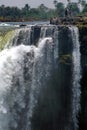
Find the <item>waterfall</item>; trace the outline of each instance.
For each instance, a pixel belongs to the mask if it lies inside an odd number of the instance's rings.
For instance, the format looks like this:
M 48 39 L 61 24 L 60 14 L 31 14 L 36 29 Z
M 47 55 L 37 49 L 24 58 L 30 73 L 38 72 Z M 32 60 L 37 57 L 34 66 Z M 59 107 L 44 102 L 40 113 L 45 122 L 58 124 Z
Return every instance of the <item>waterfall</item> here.
M 0 113 L 1 117 L 0 120 L 0 124 L 1 130 L 8 129 L 6 130 L 13 129 L 18 129 L 18 128 L 22 130 L 22 129 L 29 130 L 30 124 L 31 123 L 27 121 L 32 117 L 33 108 L 36 102 L 36 98 L 34 96 L 35 93 L 36 97 L 38 93 L 42 84 L 40 80 L 43 80 L 43 78 L 45 83 L 45 78 L 47 78 L 49 77 L 52 70 L 52 66 L 54 58 L 54 48 L 55 48 L 53 43 L 52 38 L 44 38 L 40 43 L 37 48 L 33 46 L 27 46 L 21 45 L 17 47 L 10 49 L 3 50 L 0 55 L 1 63 L 0 71 L 2 76 L 0 76 L 0 91 L 1 89 L 0 96 L 1 104 Z M 27 115 L 25 111 L 26 118 L 23 119 L 23 118 L 18 116 L 17 112 L 21 113 L 23 110 L 24 112 L 26 108 L 27 113 Z M 26 125 L 24 123 L 22 127 L 19 120 L 23 121 L 21 122 L 25 122 L 24 120 L 26 120 Z M 48 49 L 48 52 L 45 51 Z M 28 93 L 27 97 L 26 94 L 26 93 Z M 3 121 L 4 119 L 4 123 L 3 125 Z M 11 123 L 10 125 L 9 127 L 9 123 Z M 23 120 L 19 119 L 22 118 L 22 119 Z M 53 59 L 52 61 L 50 60 Z M 42 67 L 43 65 L 43 69 Z M 26 103 L 27 101 L 27 105 Z M 20 123 L 20 127 L 19 125 Z
M 79 35 L 78 28 L 76 27 L 72 27 L 71 30 L 72 36 L 73 40 L 72 38 L 73 42 L 73 55 L 72 53 L 73 61 L 73 89 L 72 87 L 73 91 L 73 104 L 72 109 L 73 107 L 73 116 L 74 126 L 74 130 L 77 130 L 78 126 L 78 118 L 77 120 L 78 116 L 78 113 L 80 109 L 80 95 L 81 93 L 80 88 L 80 84 L 81 72 L 80 57 L 80 48 L 79 39 Z
M 21 44 L 27 45 L 30 45 L 31 43 L 30 44 L 31 40 L 30 42 L 31 38 L 30 40 L 32 30 L 31 29 L 31 25 L 29 28 L 17 29 L 16 28 L 15 33 L 13 38 L 10 42 L 10 43 L 5 46 L 8 47 L 17 46 Z
M 26 97 L 26 93 L 30 91 L 31 79 L 32 73 L 32 69 L 34 54 L 33 55 L 35 47 L 29 47 L 22 45 L 21 46 L 10 49 L 5 50 L 0 53 L 0 58 L 1 62 L 0 67 L 0 130 L 7 130 L 19 128 L 20 130 L 20 126 L 18 126 L 18 122 L 21 125 L 20 123 L 22 123 L 21 119 L 22 117 L 21 118 L 21 113 L 26 115 L 25 109 L 25 107 L 27 112 L 27 107 L 25 103 L 27 102 L 26 99 L 28 98 L 28 94 Z M 3 122 L 4 119 L 4 124 Z M 28 59 L 29 57 L 29 61 Z M 29 72 L 26 72 L 27 71 Z M 24 120 L 23 121 L 24 123 Z
M 48 79 L 50 76 L 52 71 L 54 59 L 54 49 L 53 42 L 51 38 L 46 38 L 41 41 L 43 42 L 40 42 L 40 43 L 37 50 L 36 51 L 36 57 L 33 70 L 32 84 L 30 96 L 29 110 L 28 114 L 28 118 L 31 118 L 33 114 L 33 110 L 35 105 L 37 102 L 38 95 L 40 91 L 40 90 L 43 86 L 44 82 L 46 82 L 46 78 Z M 28 126 L 26 130 L 30 127 Z M 48 52 L 45 51 L 48 50 Z
M 4 50 L 0 52 L 0 130 L 77 130 L 78 126 L 78 120 L 77 118 L 80 107 L 80 87 L 79 83 L 80 79 L 80 70 L 81 72 L 80 63 L 79 40 L 78 28 L 71 26 L 72 27 L 52 26 L 31 26 L 23 28 L 19 28 L 15 30 L 14 36 Z

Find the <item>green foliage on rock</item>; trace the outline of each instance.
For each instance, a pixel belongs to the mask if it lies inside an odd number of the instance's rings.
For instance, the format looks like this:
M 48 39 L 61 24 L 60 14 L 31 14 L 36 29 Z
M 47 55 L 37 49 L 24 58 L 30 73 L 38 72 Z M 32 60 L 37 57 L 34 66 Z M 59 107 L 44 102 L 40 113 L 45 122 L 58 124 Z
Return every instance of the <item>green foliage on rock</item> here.
M 15 31 L 10 29 L 11 30 L 6 29 L 8 30 L 2 29 L 0 29 L 0 50 L 2 50 L 5 46 L 5 45 L 9 43 L 14 35 Z
M 59 59 L 59 63 L 66 64 L 66 65 L 70 65 L 72 60 L 72 56 L 70 54 L 66 54 L 64 55 L 60 55 Z

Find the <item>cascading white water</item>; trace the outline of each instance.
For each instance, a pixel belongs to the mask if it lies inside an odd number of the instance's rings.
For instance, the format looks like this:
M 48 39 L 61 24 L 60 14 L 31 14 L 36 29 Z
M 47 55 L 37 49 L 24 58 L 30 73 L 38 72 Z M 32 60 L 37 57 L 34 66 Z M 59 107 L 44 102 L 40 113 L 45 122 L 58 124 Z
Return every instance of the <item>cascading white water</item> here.
M 66 92 L 63 92 L 63 90 L 67 90 L 66 86 L 63 87 L 65 81 L 60 79 L 65 73 L 67 76 L 66 70 L 64 70 L 65 64 L 61 64 L 60 61 L 64 61 L 59 57 L 59 53 L 60 51 L 60 55 L 64 53 L 65 56 L 64 48 L 58 46 L 63 44 L 59 42 L 59 38 L 61 38 L 61 36 L 59 36 L 58 27 L 56 26 L 48 26 L 44 27 L 44 25 L 41 29 L 39 40 L 37 47 L 32 45 L 31 44 L 31 35 L 32 31 L 31 27 L 27 28 L 17 29 L 11 45 L 15 46 L 9 49 L 6 49 L 1 52 L 0 53 L 0 130 L 41 130 L 41 122 L 43 130 L 49 130 L 47 129 L 54 130 L 58 129 L 69 130 L 77 130 L 77 117 L 80 106 L 79 104 L 80 96 L 80 87 L 79 83 L 80 77 L 80 54 L 79 50 L 78 29 L 75 27 L 69 27 L 68 30 L 70 30 L 73 47 L 72 53 L 73 65 L 73 74 L 69 73 L 71 77 L 70 81 L 71 81 L 73 76 L 73 84 L 70 89 L 72 90 L 73 88 L 73 97 L 71 93 L 71 95 L 70 99 L 66 99 L 68 98 L 64 97 L 63 96 L 67 96 Z M 34 117 L 34 114 L 40 115 L 37 111 L 38 107 L 37 108 L 38 104 L 40 105 L 40 109 L 47 108 L 48 116 L 46 120 L 47 122 L 43 121 L 44 117 L 43 113 L 42 115 L 39 119 L 41 121 L 37 128 L 33 127 L 32 119 L 38 119 L 37 117 Z M 68 112 L 68 108 L 71 111 L 71 106 L 72 104 L 73 113 L 71 118 L 69 114 L 65 114 L 69 116 L 69 117 L 64 117 L 64 121 L 62 113 Z M 70 103 L 68 107 L 64 108 L 65 102 Z M 62 71 L 59 70 L 58 66 L 62 66 L 63 67 L 59 67 L 65 71 L 62 75 Z M 39 97 L 41 98 L 42 104 L 39 103 Z M 49 121 L 51 120 L 52 121 L 50 127 L 49 125 Z M 62 80 L 64 82 L 61 87 L 61 85 Z M 75 125 L 72 128 L 71 123 Z M 47 102 L 46 104 L 45 98 L 46 96 Z M 49 118 L 52 117 L 54 118 L 52 120 Z M 69 42 L 68 38 L 66 42 Z M 72 101 L 70 101 L 70 100 L 72 96 Z M 36 123 L 40 121 L 36 120 Z M 33 34 L 34 32 L 34 27 L 33 29 Z M 63 97 L 65 99 L 60 99 Z M 26 44 L 24 45 L 20 45 L 21 44 Z M 16 47 L 16 45 L 19 45 L 19 46 Z M 62 97 L 61 94 L 64 94 Z M 59 78 L 57 81 L 57 77 Z M 67 51 L 67 46 L 66 49 Z M 41 105 L 44 104 L 46 105 Z M 58 124 L 56 123 L 59 122 Z M 70 123 L 69 125 L 67 124 Z M 43 126 L 46 125 L 48 126 Z
M 32 118 L 33 111 L 34 107 L 37 102 L 37 96 L 40 91 L 40 88 L 43 86 L 41 81 L 44 80 L 44 83 L 47 77 L 48 79 L 51 74 L 53 67 L 52 69 L 53 65 L 53 62 L 56 66 L 56 61 L 58 58 L 58 28 L 55 27 L 54 30 L 55 30 L 53 37 L 53 40 L 52 37 L 46 37 L 46 35 L 47 27 L 42 27 L 41 30 L 41 34 L 40 38 L 41 37 L 39 41 L 38 47 L 35 52 L 35 61 L 33 69 L 32 85 L 30 94 L 30 98 L 29 109 L 28 113 L 27 118 Z M 28 130 L 31 126 L 30 124 L 32 123 L 30 122 L 29 121 L 26 127 L 26 130 Z M 52 30 L 53 30 L 53 28 L 48 28 Z
M 17 120 L 19 120 L 20 116 L 18 116 L 17 111 L 22 112 L 20 111 L 26 107 L 24 106 L 26 106 L 24 97 L 26 93 L 27 90 L 30 89 L 31 80 L 30 80 L 32 76 L 32 72 L 33 58 L 34 58 L 32 53 L 33 53 L 35 49 L 36 48 L 32 47 L 21 45 L 21 46 L 10 49 L 5 50 L 0 53 L 0 62 L 1 60 L 0 67 L 0 130 L 9 130 L 13 128 L 17 128 L 18 123 Z M 28 82 L 25 82 L 24 75 L 24 67 L 27 66 L 28 68 L 28 72 L 30 77 Z M 26 64 L 24 61 L 27 55 L 30 55 L 28 60 Z M 15 109 L 15 105 L 17 105 L 17 109 Z M 29 86 L 26 85 L 28 84 Z M 4 123 L 3 121 L 4 119 Z
M 17 35 L 17 39 L 16 37 L 13 42 L 14 42 L 14 45 L 19 45 L 17 44 L 21 45 L 19 44 L 29 45 L 30 43 L 31 29 L 31 27 L 28 28 L 20 29 L 19 30 L 19 35 Z
M 31 40 L 30 36 L 31 38 L 31 31 L 32 33 L 31 26 L 27 28 L 18 29 L 14 30 L 14 36 L 11 40 L 11 41 L 8 42 L 10 43 L 7 43 L 5 48 L 11 48 L 13 46 L 17 46 L 21 44 L 28 45 L 32 44 L 31 43 L 30 39 Z
M 11 49 L 7 49 L 1 52 L 0 55 L 0 62 L 1 60 L 0 69 L 0 130 L 9 130 L 13 128 L 17 129 L 18 128 L 18 124 L 17 119 L 18 121 L 20 117 L 17 114 L 17 109 L 21 109 L 18 111 L 21 112 L 26 106 L 26 99 L 24 99 L 27 89 L 30 89 L 27 91 L 31 91 L 28 94 L 29 99 L 26 110 L 27 109 L 26 122 L 26 126 L 24 123 L 24 127 L 20 129 L 30 130 L 30 119 L 32 116 L 34 105 L 35 107 L 36 100 L 34 96 L 35 93 L 37 97 L 37 95 L 38 93 L 42 84 L 40 80 L 41 80 L 43 77 L 45 73 L 45 78 L 48 78 L 50 75 L 52 68 L 52 62 L 51 60 L 54 54 L 55 49 L 56 49 L 54 44 L 52 40 L 52 38 L 44 38 L 40 43 L 37 48 L 33 46 L 27 46 L 21 45 L 17 47 L 15 47 Z M 29 74 L 28 76 L 30 76 L 27 82 L 24 78 L 24 73 L 25 63 L 26 65 L 27 66 L 27 70 Z M 16 109 L 14 108 L 17 103 L 18 105 Z M 25 58 L 27 58 L 27 64 L 25 62 Z M 48 49 L 48 52 L 45 51 Z M 4 123 L 3 125 L 3 121 L 4 119 Z M 28 59 L 27 56 L 28 56 L 29 56 Z M 8 125 L 11 124 L 10 126 Z M 35 58 L 34 56 L 35 54 Z
M 72 110 L 73 108 L 73 116 L 74 126 L 74 130 L 77 130 L 78 128 L 78 118 L 77 120 L 78 116 L 78 113 L 80 109 L 80 93 L 81 95 L 80 86 L 81 72 L 80 57 L 80 48 L 79 39 L 79 35 L 78 28 L 76 27 L 71 27 L 70 30 L 71 28 L 71 32 L 73 43 L 73 51 L 72 55 L 73 61 L 73 89 L 72 87 L 73 91 L 73 102 L 72 106 L 73 104 Z
M 29 110 L 27 116 L 28 119 L 32 118 L 33 110 L 34 107 L 37 102 L 37 97 L 39 93 L 42 86 L 43 86 L 41 80 L 44 80 L 45 83 L 45 78 L 49 78 L 50 74 L 51 74 L 52 64 L 52 57 L 54 54 L 53 55 L 54 48 L 53 46 L 54 44 L 52 40 L 52 38 L 44 38 L 40 44 L 39 43 L 37 50 L 36 48 L 35 57 L 35 61 L 33 69 L 32 82 L 31 90 L 30 95 Z M 26 130 L 28 130 L 30 127 L 30 123 L 29 121 L 26 127 Z M 45 51 L 48 50 L 48 52 Z

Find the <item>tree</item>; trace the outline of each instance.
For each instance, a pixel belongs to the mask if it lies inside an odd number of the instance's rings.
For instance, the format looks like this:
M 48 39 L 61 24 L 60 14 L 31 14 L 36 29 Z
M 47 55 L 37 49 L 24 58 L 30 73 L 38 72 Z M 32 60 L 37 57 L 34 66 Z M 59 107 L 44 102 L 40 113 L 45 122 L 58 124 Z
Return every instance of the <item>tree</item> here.
M 78 0 L 78 3 L 81 3 L 82 0 Z
M 71 3 L 71 0 L 67 0 L 68 4 Z
M 81 3 L 83 7 L 86 5 L 86 1 L 85 0 L 81 0 L 83 1 Z
M 2 16 L 5 17 L 5 5 L 1 5 L 1 8 Z
M 47 13 L 49 10 L 44 4 L 40 4 L 40 6 L 38 8 L 40 17 L 43 19 L 46 19 L 47 17 Z
M 29 17 L 37 19 L 39 18 L 39 13 L 38 9 L 34 8 L 31 8 L 29 13 Z
M 22 8 L 21 14 L 24 15 L 26 16 L 24 17 L 28 17 L 30 9 L 30 6 L 28 4 L 24 4 L 26 5 Z
M 56 7 L 56 6 L 58 2 L 55 0 L 53 2 L 53 3 L 55 7 Z
M 19 18 L 20 16 L 20 9 L 17 7 L 11 7 L 10 17 L 11 16 L 13 18 Z
M 86 3 L 86 1 L 84 0 L 78 0 L 78 4 L 80 4 L 84 7 Z
M 56 4 L 56 9 L 58 16 L 63 17 L 64 16 L 64 12 L 65 8 L 63 3 L 61 2 L 60 2 Z
M 78 2 L 78 6 L 80 10 L 80 12 L 82 12 L 85 6 L 86 2 L 85 0 L 79 0 Z
M 67 6 L 67 8 L 69 8 L 70 9 L 73 16 L 75 16 L 79 14 L 80 12 L 80 10 L 78 6 L 78 3 L 72 2 L 73 3 L 69 3 Z
M 25 4 L 24 9 L 27 11 L 29 11 L 30 7 L 28 4 Z
M 85 4 L 85 5 L 82 12 L 84 13 L 87 12 L 87 4 Z
M 39 8 L 38 6 L 39 10 L 41 10 L 43 13 L 43 11 L 46 12 L 49 10 L 44 4 L 40 4 Z

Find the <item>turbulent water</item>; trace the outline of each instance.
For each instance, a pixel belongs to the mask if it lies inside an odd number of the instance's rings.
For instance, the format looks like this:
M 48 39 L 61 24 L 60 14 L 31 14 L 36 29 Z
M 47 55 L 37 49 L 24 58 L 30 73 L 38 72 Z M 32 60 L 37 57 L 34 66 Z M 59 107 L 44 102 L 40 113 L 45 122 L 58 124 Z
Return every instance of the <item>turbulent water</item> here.
M 7 46 L 7 48 L 0 52 L 0 130 L 78 130 L 78 114 L 80 107 L 80 83 L 79 85 L 80 77 L 80 62 L 79 41 L 79 37 L 78 28 L 72 26 L 70 27 L 61 27 L 53 26 L 47 25 L 49 26 L 31 26 L 15 30 L 14 36 L 11 40 Z

